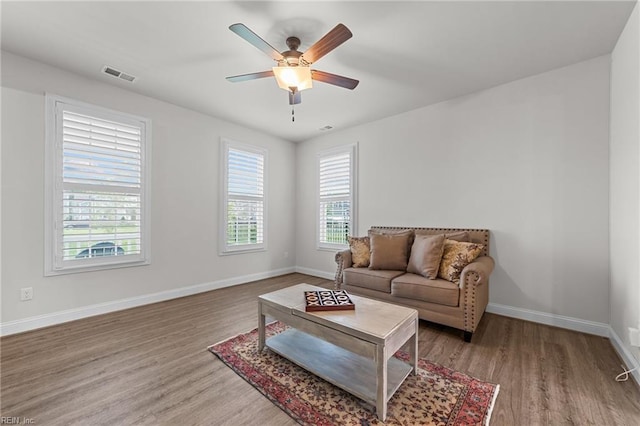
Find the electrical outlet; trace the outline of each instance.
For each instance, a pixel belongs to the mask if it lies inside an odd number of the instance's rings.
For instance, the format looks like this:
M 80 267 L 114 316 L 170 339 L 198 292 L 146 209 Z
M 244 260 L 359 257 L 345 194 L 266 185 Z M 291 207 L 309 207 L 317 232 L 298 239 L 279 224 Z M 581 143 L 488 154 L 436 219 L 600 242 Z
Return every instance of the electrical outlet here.
M 32 299 L 33 297 L 33 289 L 32 287 L 29 287 L 25 288 L 21 288 L 21 292 L 20 295 L 21 301 L 27 301 Z
M 631 346 L 640 347 L 640 329 L 636 328 L 629 327 L 629 337 Z

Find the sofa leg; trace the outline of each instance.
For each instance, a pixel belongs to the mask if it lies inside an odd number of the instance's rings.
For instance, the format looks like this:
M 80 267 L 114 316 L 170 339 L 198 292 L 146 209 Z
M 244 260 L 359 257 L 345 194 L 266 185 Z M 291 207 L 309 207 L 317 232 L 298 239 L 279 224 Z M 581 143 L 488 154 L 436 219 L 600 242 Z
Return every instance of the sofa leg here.
M 473 333 L 468 331 L 464 331 L 464 341 L 468 343 L 469 342 L 471 342 L 472 337 Z

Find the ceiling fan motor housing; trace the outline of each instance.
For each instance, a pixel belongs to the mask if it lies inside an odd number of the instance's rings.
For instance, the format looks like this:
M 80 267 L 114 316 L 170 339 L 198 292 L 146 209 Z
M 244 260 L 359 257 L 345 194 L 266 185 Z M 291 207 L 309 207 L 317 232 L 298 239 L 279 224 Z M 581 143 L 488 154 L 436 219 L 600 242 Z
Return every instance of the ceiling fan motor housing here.
M 289 49 L 295 51 L 297 50 L 301 43 L 300 39 L 294 36 L 286 38 L 286 44 Z
M 278 64 L 281 66 L 295 66 L 302 65 L 300 59 L 302 53 L 297 50 L 300 45 L 300 39 L 296 37 L 287 37 L 286 43 L 290 50 L 282 52 L 283 60 Z

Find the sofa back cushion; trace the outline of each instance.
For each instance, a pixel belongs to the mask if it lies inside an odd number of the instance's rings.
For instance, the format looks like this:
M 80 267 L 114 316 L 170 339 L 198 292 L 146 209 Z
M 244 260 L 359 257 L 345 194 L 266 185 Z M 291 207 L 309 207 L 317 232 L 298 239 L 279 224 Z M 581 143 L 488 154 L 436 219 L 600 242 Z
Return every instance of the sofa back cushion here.
M 413 238 L 413 231 L 410 230 L 402 232 L 392 233 L 391 234 L 371 232 L 369 233 L 371 253 L 370 254 L 370 263 L 369 268 L 375 270 L 396 270 L 405 271 L 407 267 L 409 252 Z
M 444 234 L 445 239 L 447 239 L 462 242 L 471 242 L 471 238 L 469 232 L 467 231 L 458 231 L 450 233 L 448 232 Z
M 444 234 L 430 235 L 423 235 L 417 234 L 414 239 L 407 268 L 407 272 L 420 275 L 429 279 L 437 279 L 438 271 L 443 254 L 445 237 Z

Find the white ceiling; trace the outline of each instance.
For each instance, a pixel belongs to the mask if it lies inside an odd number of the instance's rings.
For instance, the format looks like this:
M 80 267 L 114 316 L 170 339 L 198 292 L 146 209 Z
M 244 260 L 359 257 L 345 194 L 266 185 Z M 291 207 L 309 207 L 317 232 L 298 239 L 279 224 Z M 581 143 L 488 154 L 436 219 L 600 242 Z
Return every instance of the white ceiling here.
M 386 117 L 598 56 L 610 53 L 630 14 L 635 1 L 526 1 L 346 2 L 176 2 L 1 2 L 2 49 L 150 96 L 297 142 L 319 135 L 319 129 L 327 124 L 339 129 Z M 354 37 L 314 64 L 313 68 L 361 80 L 359 86 L 353 91 L 317 82 L 312 89 L 302 92 L 302 104 L 295 107 L 296 122 L 292 122 L 287 94 L 270 78 L 238 83 L 227 83 L 225 76 L 268 70 L 274 64 L 271 59 L 228 29 L 230 24 L 242 22 L 280 51 L 286 50 L 285 39 L 293 34 L 301 39 L 302 52 L 341 21 L 353 32 Z M 105 64 L 138 77 L 133 85 L 100 73 Z

